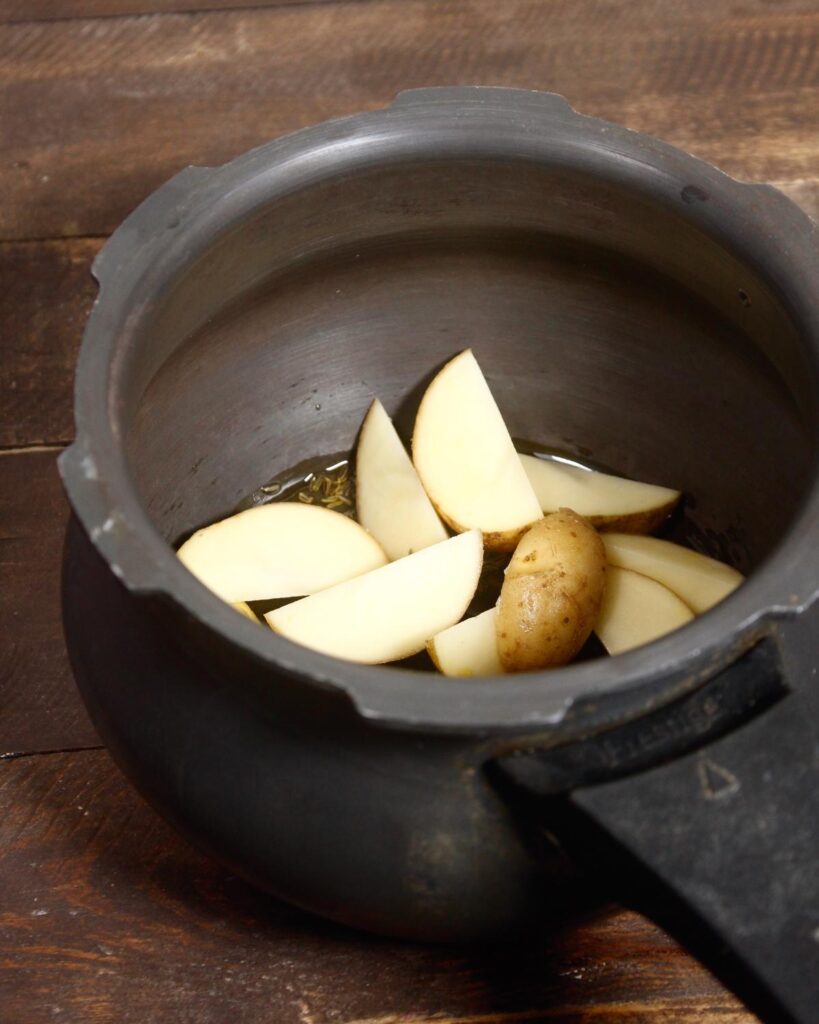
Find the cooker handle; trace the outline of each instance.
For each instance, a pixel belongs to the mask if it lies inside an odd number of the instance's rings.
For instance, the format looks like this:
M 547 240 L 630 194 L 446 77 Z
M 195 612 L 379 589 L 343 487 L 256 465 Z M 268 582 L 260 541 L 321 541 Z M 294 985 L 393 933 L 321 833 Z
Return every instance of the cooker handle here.
M 815 1024 L 819 1019 L 819 593 L 805 605 L 770 621 L 770 633 L 764 639 L 687 696 L 612 731 L 559 747 L 516 753 L 493 763 L 497 782 L 530 821 L 534 820 L 614 897 L 649 916 L 684 943 L 769 1024 Z
M 651 917 L 687 945 L 765 1021 L 814 1024 L 819 1020 L 819 640 L 819 599 L 799 614 L 776 624 L 772 635 L 675 706 L 657 711 L 614 734 L 591 738 L 559 750 L 522 753 L 496 762 L 505 783 L 535 802 L 530 809 L 564 848 L 598 880 L 603 872 L 609 893 Z
M 764 713 L 698 751 L 636 775 L 574 791 L 568 799 L 584 852 L 596 870 L 609 853 L 615 867 L 615 892 L 690 945 L 764 1020 L 814 1024 L 819 1018 L 819 740 L 816 720 L 803 694 L 793 692 Z

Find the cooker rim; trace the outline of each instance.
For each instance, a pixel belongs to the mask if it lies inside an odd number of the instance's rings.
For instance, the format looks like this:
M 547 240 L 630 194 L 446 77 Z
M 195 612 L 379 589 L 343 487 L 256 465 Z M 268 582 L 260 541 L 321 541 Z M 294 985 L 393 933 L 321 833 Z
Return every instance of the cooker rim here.
M 229 218 L 225 200 L 237 207 L 253 202 L 254 188 L 269 187 L 276 173 L 284 189 L 297 173 L 331 174 L 338 159 L 360 160 L 367 146 L 382 146 L 399 136 L 410 150 L 431 133 L 450 132 L 456 141 L 513 155 L 549 133 L 548 144 L 570 141 L 587 159 L 612 166 L 631 181 L 647 176 L 644 185 L 669 202 L 679 200 L 680 183 L 694 183 L 714 200 L 680 205 L 686 219 L 745 243 L 756 264 L 777 280 L 805 339 L 816 402 L 819 394 L 819 307 L 810 285 L 819 279 L 819 229 L 800 209 L 770 186 L 738 182 L 703 161 L 648 136 L 575 113 L 560 96 L 523 90 L 462 87 L 418 90 L 400 95 L 391 107 L 310 127 L 256 149 L 219 168 L 189 168 L 149 197 L 114 234 L 94 264 L 101 289 L 85 331 L 75 386 L 77 441 L 60 457 L 60 469 L 72 504 L 90 538 L 111 569 L 133 594 L 165 596 L 223 641 L 244 651 L 262 665 L 313 686 L 346 694 L 362 716 L 386 726 L 427 732 L 559 734 L 561 738 L 597 731 L 636 718 L 691 691 L 806 608 L 819 596 L 819 457 L 812 485 L 787 533 L 745 584 L 718 606 L 671 634 L 626 654 L 537 673 L 461 680 L 385 666 L 362 666 L 313 652 L 243 619 L 186 571 L 149 519 L 131 482 L 108 389 L 119 323 L 135 331 L 159 276 L 172 262 L 192 232 L 217 231 Z M 169 215 L 177 221 L 169 236 Z

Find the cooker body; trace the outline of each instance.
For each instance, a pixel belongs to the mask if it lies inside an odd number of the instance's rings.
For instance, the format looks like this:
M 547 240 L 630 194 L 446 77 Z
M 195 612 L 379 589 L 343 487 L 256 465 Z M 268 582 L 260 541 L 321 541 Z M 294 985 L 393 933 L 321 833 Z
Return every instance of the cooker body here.
M 221 169 L 185 172 L 145 203 L 109 242 L 96 268 L 102 292 L 88 328 L 78 376 L 78 442 L 62 464 L 77 519 L 67 541 L 64 578 L 66 627 L 75 673 L 98 728 L 126 772 L 181 831 L 259 885 L 311 910 L 357 926 L 415 938 L 475 938 L 558 919 L 583 890 L 541 816 L 533 825 L 485 766 L 515 749 L 564 749 L 633 720 L 701 685 L 770 633 L 770 613 L 795 614 L 816 592 L 816 571 L 799 554 L 810 534 L 817 478 L 817 312 L 804 285 L 817 263 L 795 273 L 794 254 L 811 234 L 804 217 L 773 190 L 740 185 L 687 155 L 598 121 L 577 117 L 560 98 L 496 90 L 447 90 L 404 96 L 389 111 L 338 122 L 260 149 Z M 686 491 L 674 534 L 752 575 L 736 595 L 673 638 L 634 654 L 518 680 L 445 680 L 403 670 L 357 668 L 302 651 L 223 608 L 175 560 L 170 547 L 192 530 L 230 513 L 255 488 L 308 457 L 350 452 L 367 405 L 378 395 L 407 439 L 423 386 L 442 363 L 465 347 L 474 349 L 513 436 L 582 462 Z

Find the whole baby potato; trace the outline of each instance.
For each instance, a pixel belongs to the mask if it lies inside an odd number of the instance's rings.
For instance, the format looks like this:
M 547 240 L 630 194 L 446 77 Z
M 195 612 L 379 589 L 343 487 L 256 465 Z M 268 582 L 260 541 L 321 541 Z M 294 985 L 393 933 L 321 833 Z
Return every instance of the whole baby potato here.
M 558 666 L 569 662 L 581 648 L 594 628 L 605 592 L 606 574 L 606 556 L 603 541 L 588 521 L 570 509 L 564 508 L 541 519 L 524 534 L 517 546 L 506 572 L 497 608 L 496 633 L 499 658 L 506 672 L 518 672 Z

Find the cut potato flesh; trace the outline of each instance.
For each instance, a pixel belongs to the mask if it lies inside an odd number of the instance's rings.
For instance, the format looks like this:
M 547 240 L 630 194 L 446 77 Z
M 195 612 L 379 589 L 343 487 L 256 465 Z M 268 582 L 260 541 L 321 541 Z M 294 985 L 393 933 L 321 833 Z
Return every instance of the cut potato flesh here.
M 258 623 L 259 621 L 256 615 L 247 603 L 243 602 L 233 602 L 232 605 L 240 614 L 254 622 Z
M 476 616 L 461 621 L 433 637 L 426 645 L 435 666 L 446 676 L 465 677 L 503 674 L 503 670 L 498 653 L 496 638 L 496 609 L 492 608 Z
M 429 639 L 461 619 L 476 589 L 483 561 L 482 535 L 477 531 L 471 531 L 427 548 L 358 577 L 266 614 L 266 621 L 275 631 L 292 640 L 323 653 L 347 660 L 373 664 L 399 660 L 421 651 Z
M 702 613 L 728 596 L 745 579 L 738 571 L 723 563 L 677 544 L 657 538 L 607 532 L 603 536 L 608 561 L 611 565 L 641 573 L 663 584 L 675 593 L 696 613 Z
M 524 470 L 493 396 L 472 352 L 466 350 L 447 363 L 427 387 L 417 414 L 412 442 L 413 460 L 427 494 L 443 520 L 459 533 L 476 527 L 482 531 L 487 549 L 512 550 L 526 528 L 542 516 L 540 505 Z
M 279 502 L 250 509 L 198 531 L 179 549 L 178 556 L 185 566 L 218 596 L 231 603 L 301 596 L 311 594 L 385 564 L 387 559 L 379 544 L 358 524 L 339 513 L 321 507 L 298 503 Z
M 694 616 L 688 605 L 667 587 L 655 580 L 631 570 L 610 566 L 607 575 L 607 589 L 595 631 L 609 654 L 617 654 L 650 642 L 692 620 Z
M 377 398 L 372 404 L 361 429 L 356 452 L 356 501 L 358 521 L 380 544 L 391 561 L 447 539 L 448 534 L 426 494 L 416 471 L 389 417 Z
M 649 533 L 656 529 L 674 508 L 680 497 L 679 491 L 568 465 L 560 462 L 521 454 L 520 459 L 544 513 L 550 513 L 562 507 L 569 507 L 586 518 L 599 529 L 614 530 L 631 533 Z

